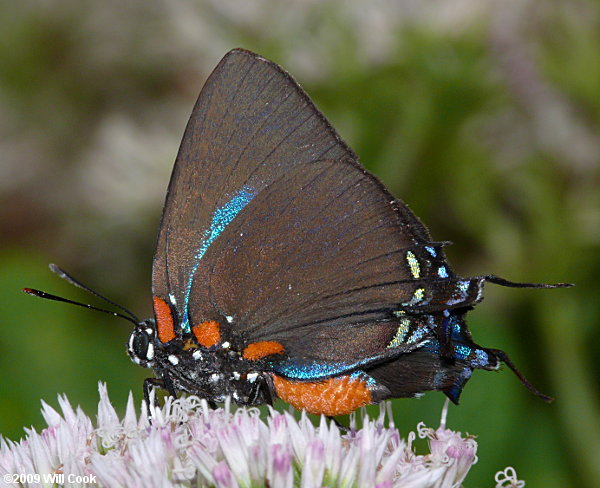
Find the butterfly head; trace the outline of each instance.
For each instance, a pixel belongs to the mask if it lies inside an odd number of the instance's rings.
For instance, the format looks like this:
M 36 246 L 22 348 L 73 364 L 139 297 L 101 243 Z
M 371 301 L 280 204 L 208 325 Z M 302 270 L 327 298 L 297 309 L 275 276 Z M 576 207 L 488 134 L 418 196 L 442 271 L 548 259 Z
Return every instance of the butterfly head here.
M 127 352 L 134 363 L 144 367 L 153 367 L 155 358 L 155 340 L 156 336 L 154 320 L 149 319 L 139 323 L 133 330 L 129 339 Z

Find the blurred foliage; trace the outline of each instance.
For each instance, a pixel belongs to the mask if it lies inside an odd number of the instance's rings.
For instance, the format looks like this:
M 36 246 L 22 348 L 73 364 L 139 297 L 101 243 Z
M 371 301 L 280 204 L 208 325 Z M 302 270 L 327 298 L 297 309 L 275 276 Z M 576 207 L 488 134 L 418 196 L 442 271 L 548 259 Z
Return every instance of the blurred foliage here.
M 600 486 L 600 421 L 598 397 L 600 232 L 600 140 L 600 20 L 597 2 L 535 1 L 502 3 L 465 1 L 415 4 L 409 1 L 347 2 L 204 1 L 199 3 L 150 1 L 117 3 L 61 0 L 56 2 L 5 2 L 0 5 L 0 213 L 1 372 L 0 433 L 18 439 L 24 426 L 41 426 L 39 399 L 55 404 L 59 392 L 91 413 L 97 403 L 96 382 L 103 379 L 122 412 L 130 388 L 139 401 L 145 372 L 132 365 L 124 352 L 129 325 L 78 308 L 34 300 L 18 291 L 26 285 L 87 302 L 92 299 L 48 273 L 46 262 L 58 262 L 83 281 L 145 317 L 150 314 L 150 262 L 164 191 L 186 119 L 205 77 L 228 49 L 240 46 L 262 53 L 290 70 L 365 163 L 428 224 L 435 239 L 455 242 L 447 251 L 456 271 L 464 275 L 496 273 L 512 280 L 576 282 L 576 288 L 565 290 L 510 290 L 489 285 L 484 303 L 468 316 L 477 343 L 506 350 L 534 384 L 558 398 L 549 406 L 529 394 L 510 373 L 476 373 L 465 390 L 460 407 L 450 409 L 449 426 L 478 435 L 480 460 L 467 480 L 467 486 L 492 486 L 493 473 L 511 464 L 530 487 Z M 422 420 L 436 426 L 443 401 L 442 394 L 431 393 L 419 400 L 399 400 L 394 403 L 396 422 L 404 434 Z

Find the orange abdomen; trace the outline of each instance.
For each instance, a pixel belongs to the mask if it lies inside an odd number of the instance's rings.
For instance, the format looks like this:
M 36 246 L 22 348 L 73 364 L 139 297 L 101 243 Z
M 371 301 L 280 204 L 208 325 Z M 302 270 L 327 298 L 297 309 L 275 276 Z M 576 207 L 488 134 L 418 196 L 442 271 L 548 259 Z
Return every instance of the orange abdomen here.
M 296 381 L 273 375 L 273 381 L 277 395 L 284 401 L 289 403 L 297 409 L 306 411 L 313 414 L 323 414 L 327 416 L 334 416 L 348 414 L 359 408 L 371 403 L 371 393 L 365 381 L 358 378 L 353 378 L 346 376 L 331 378 L 316 382 Z

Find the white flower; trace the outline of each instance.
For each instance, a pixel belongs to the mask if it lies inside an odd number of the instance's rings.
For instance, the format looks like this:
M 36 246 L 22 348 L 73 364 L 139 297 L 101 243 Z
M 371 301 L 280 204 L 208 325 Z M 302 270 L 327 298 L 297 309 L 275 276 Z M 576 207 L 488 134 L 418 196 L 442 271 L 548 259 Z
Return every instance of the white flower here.
M 361 428 L 357 428 L 356 415 L 352 417 L 349 432 L 342 432 L 335 423 L 322 417 L 317 428 L 303 412 L 297 421 L 290 412 L 279 413 L 271 408 L 267 419 L 261 419 L 259 409 L 239 408 L 233 411 L 228 401 L 222 409 L 210 410 L 206 401 L 194 397 L 168 398 L 163 407 L 151 408 L 151 423 L 142 404 L 142 413 L 137 417 L 130 394 L 124 419 L 120 419 L 110 403 L 105 385 L 99 384 L 100 397 L 96 429 L 80 408 L 74 410 L 64 396 L 58 397 L 62 415 L 43 402 L 42 413 L 49 426 L 40 433 L 27 429 L 25 439 L 15 442 L 0 437 L 0 473 L 88 475 L 90 481 L 67 486 L 188 487 L 249 488 L 268 486 L 272 488 L 357 487 L 395 488 L 406 487 L 456 488 L 462 483 L 476 458 L 477 444 L 472 436 L 465 437 L 442 426 L 435 430 L 419 424 L 418 434 L 429 439 L 430 454 L 417 455 L 411 446 L 416 434 L 410 433 L 407 440 L 401 438 L 392 423 L 386 427 L 386 404 L 377 419 L 371 419 L 362 413 Z M 517 480 L 513 468 L 496 474 L 496 488 L 521 488 L 525 484 Z M 25 480 L 21 486 L 44 486 L 44 484 Z
M 497 472 L 495 476 L 496 485 L 495 488 L 522 488 L 525 486 L 525 482 L 517 479 L 516 470 L 512 467 L 506 467 L 505 470 Z

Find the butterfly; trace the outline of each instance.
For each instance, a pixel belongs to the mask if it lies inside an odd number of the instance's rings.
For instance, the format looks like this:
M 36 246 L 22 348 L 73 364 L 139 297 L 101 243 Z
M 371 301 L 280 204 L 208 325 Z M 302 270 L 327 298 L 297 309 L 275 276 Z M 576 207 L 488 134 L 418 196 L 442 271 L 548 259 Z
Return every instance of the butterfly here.
M 455 274 L 444 255 L 444 242 L 433 241 L 424 225 L 401 200 L 394 197 L 376 177 L 368 172 L 294 79 L 278 65 L 242 48 L 227 53 L 207 80 L 194 107 L 179 150 L 169 184 L 154 257 L 152 280 L 154 318 L 142 322 L 125 310 L 136 324 L 127 346 L 133 362 L 154 370 L 155 376 L 144 381 L 144 395 L 148 405 L 152 387 L 160 387 L 175 396 L 180 392 L 196 395 L 214 404 L 230 397 L 240 405 L 271 404 L 277 397 L 309 413 L 337 416 L 389 398 L 414 397 L 432 389 L 444 392 L 455 404 L 474 369 L 496 370 L 505 362 L 532 392 L 548 400 L 527 381 L 503 351 L 476 345 L 465 322 L 465 315 L 481 299 L 485 281 L 507 286 L 545 288 L 567 286 L 511 282 L 492 275 L 464 278 Z M 84 287 L 57 267 L 53 271 L 77 285 Z M 25 290 L 39 296 L 44 292 Z

